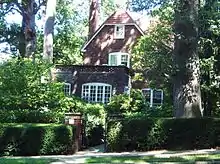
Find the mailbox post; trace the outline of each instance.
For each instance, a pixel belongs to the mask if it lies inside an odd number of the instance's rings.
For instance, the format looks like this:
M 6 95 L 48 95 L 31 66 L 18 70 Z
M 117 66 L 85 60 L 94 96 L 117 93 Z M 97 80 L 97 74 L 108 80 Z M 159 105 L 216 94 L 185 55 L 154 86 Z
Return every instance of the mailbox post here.
M 65 124 L 70 125 L 72 125 L 76 127 L 75 136 L 75 149 L 74 151 L 76 152 L 81 149 L 82 145 L 82 114 L 80 113 L 66 113 L 65 116 Z

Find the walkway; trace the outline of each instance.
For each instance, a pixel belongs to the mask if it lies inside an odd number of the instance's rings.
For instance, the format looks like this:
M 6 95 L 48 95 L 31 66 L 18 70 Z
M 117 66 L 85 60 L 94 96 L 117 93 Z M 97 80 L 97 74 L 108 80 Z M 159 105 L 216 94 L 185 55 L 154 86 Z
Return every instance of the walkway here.
M 170 158 L 174 158 L 176 157 L 181 159 L 181 157 L 189 155 L 205 155 L 216 154 L 220 156 L 220 150 L 214 149 L 193 150 L 185 151 L 173 151 L 161 150 L 157 151 L 141 152 L 132 152 L 112 153 L 103 153 L 104 148 L 103 144 L 99 146 L 90 148 L 88 150 L 77 152 L 76 154 L 72 155 L 67 155 L 47 156 L 40 156 L 28 157 L 26 158 L 43 159 L 51 159 L 55 162 L 51 162 L 50 164 L 73 164 L 78 163 L 78 164 L 82 163 L 86 163 L 87 160 L 93 158 L 97 159 L 99 157 L 103 157 L 108 158 L 108 161 L 112 157 L 133 157 L 148 158 L 154 158 L 159 160 L 163 159 L 163 161 Z M 117 163 L 135 163 L 131 161 L 122 162 L 115 162 Z M 195 162 L 198 163 L 215 163 L 218 161 L 213 161 L 215 162 Z M 20 157 L 11 157 L 17 159 L 22 158 Z M 163 162 L 152 162 L 155 163 L 165 163 Z M 180 162 L 183 163 L 193 163 L 191 162 Z M 140 162 L 143 163 L 150 163 L 148 162 Z M 176 162 L 168 162 L 171 163 L 178 163 Z M 220 160 L 220 157 L 217 159 Z

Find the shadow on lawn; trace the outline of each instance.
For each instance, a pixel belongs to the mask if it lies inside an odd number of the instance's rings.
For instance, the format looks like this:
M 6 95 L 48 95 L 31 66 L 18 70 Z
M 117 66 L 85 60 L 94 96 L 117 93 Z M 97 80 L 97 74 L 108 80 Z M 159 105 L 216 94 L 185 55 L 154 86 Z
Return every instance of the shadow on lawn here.
M 2 164 L 48 164 L 58 161 L 55 159 L 39 159 L 23 158 L 19 158 L 15 159 L 5 158 L 6 159 L 1 159 L 0 162 Z
M 188 158 L 178 157 L 171 157 L 165 158 L 161 157 L 149 156 L 124 156 L 122 157 L 119 156 L 115 157 L 92 157 L 87 159 L 86 162 L 87 163 L 144 163 L 142 162 L 151 163 L 155 163 L 172 162 L 189 163 L 193 163 L 201 161 L 206 161 L 206 163 L 216 163 L 217 161 L 220 162 L 220 159 L 211 159 L 207 156 L 208 157 L 198 157 L 192 158 L 194 157 L 187 159 Z

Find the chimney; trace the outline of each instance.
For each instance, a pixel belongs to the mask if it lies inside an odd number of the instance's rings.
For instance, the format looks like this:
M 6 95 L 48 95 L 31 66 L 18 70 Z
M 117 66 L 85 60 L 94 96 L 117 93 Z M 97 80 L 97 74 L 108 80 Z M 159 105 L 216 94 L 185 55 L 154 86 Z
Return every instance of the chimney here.
M 91 38 L 91 37 L 95 32 L 97 29 L 98 23 L 98 19 L 99 11 L 98 13 L 99 0 L 91 0 L 90 8 L 89 17 L 89 38 Z

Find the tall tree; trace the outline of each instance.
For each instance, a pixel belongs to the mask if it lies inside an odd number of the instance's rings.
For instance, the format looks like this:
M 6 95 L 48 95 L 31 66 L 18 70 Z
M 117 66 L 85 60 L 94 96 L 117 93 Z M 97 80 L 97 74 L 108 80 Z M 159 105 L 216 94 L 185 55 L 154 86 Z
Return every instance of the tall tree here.
M 25 0 L 27 1 L 22 1 L 21 11 L 22 17 L 22 30 L 24 34 L 25 42 L 25 57 L 31 58 L 30 57 L 34 58 L 34 54 L 36 46 L 36 32 L 35 27 L 36 25 L 35 20 L 36 8 L 35 10 L 36 5 L 35 0 Z
M 173 92 L 174 103 L 175 117 L 201 117 L 202 115 L 201 99 L 200 84 L 200 71 L 199 67 L 198 44 L 198 14 L 199 0 L 175 0 L 175 15 L 174 30 L 175 34 L 174 55 L 174 66 L 176 70 L 176 73 L 173 80 L 174 81 Z
M 98 15 L 99 15 L 98 11 L 98 7 L 99 5 L 98 0 L 91 0 L 90 8 L 89 13 L 89 38 L 92 36 L 97 29 L 98 25 L 98 19 L 99 21 Z
M 2 17 L 6 17 L 9 13 L 16 14 L 14 13 L 19 14 L 22 16 L 22 26 L 17 26 L 17 28 L 11 28 L 7 30 L 5 30 L 3 42 L 4 41 L 11 43 L 19 50 L 21 56 L 29 58 L 32 57 L 34 58 L 34 54 L 36 46 L 36 32 L 35 28 L 36 26 L 35 21 L 35 17 L 40 8 L 45 4 L 45 0 L 38 0 L 36 3 L 35 0 L 24 0 L 20 1 L 14 0 L 3 0 L 1 1 L 0 2 L 0 8 L 1 6 L 0 15 Z M 9 33 L 13 33 L 17 35 L 15 38 Z M 7 39 L 8 35 L 11 39 Z M 15 43 L 15 40 L 17 40 L 17 43 Z M 14 39 L 13 41 L 12 39 L 13 37 Z M 17 31 L 22 30 L 19 32 Z
M 44 31 L 44 50 L 43 55 L 44 59 L 51 63 L 53 62 L 53 40 L 54 24 L 55 19 L 56 5 L 56 0 L 49 0 L 47 1 L 46 12 L 46 17 Z

